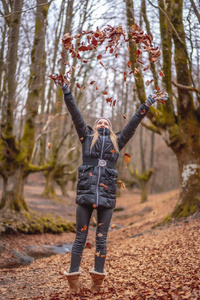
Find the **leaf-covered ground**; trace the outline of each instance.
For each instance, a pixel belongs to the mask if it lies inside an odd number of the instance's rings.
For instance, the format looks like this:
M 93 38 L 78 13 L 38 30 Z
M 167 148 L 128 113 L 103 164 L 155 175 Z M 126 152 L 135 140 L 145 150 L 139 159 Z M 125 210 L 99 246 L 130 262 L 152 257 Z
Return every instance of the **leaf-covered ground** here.
M 104 283 L 102 291 L 93 295 L 90 290 L 90 278 L 88 271 L 93 267 L 95 248 L 84 250 L 82 264 L 83 272 L 80 279 L 82 288 L 79 294 L 74 294 L 71 299 L 139 299 L 200 299 L 200 239 L 199 235 L 200 219 L 198 215 L 183 221 L 152 230 L 151 226 L 158 222 L 171 211 L 177 200 L 177 191 L 158 195 L 152 195 L 147 203 L 140 204 L 139 194 L 132 194 L 124 192 L 118 200 L 118 207 L 124 207 L 124 211 L 116 212 L 111 222 L 124 227 L 109 231 L 106 269 L 108 274 Z M 67 269 L 70 261 L 70 254 L 62 254 L 34 261 L 28 266 L 15 269 L 2 269 L 0 277 L 0 299 L 70 299 L 67 281 L 62 272 Z M 38 244 L 48 238 L 49 243 L 54 243 L 59 240 L 67 239 L 67 234 L 61 235 L 41 235 L 35 237 Z M 27 244 L 28 236 L 18 236 L 15 244 Z M 94 246 L 95 227 L 91 227 L 88 240 Z M 33 245 L 34 239 L 31 235 L 30 239 Z M 75 237 L 70 235 L 70 239 Z

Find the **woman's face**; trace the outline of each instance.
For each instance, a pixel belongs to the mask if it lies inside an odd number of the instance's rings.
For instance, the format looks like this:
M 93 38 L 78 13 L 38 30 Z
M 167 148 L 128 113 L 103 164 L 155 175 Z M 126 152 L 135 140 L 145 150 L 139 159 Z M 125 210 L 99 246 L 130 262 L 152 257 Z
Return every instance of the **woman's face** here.
M 102 119 L 99 120 L 96 125 L 96 129 L 103 128 L 108 128 L 109 129 L 110 128 L 109 123 L 107 120 L 102 118 Z

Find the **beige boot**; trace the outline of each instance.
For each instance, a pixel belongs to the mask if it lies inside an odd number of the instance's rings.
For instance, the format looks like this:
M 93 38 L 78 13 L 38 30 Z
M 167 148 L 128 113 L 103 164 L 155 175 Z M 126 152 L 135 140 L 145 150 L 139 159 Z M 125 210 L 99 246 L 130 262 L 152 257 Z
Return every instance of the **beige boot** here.
M 97 272 L 93 269 L 90 271 L 89 271 L 91 278 L 91 288 L 92 292 L 96 292 L 100 290 L 102 284 L 104 279 L 107 274 L 105 270 L 104 269 L 104 273 L 101 273 Z
M 79 278 L 79 277 L 81 273 L 81 269 L 80 267 L 78 272 L 67 273 L 69 272 L 65 271 L 64 270 L 64 275 L 68 276 L 67 277 L 67 278 L 69 285 L 69 289 L 70 293 L 74 292 L 78 292 L 80 287 Z

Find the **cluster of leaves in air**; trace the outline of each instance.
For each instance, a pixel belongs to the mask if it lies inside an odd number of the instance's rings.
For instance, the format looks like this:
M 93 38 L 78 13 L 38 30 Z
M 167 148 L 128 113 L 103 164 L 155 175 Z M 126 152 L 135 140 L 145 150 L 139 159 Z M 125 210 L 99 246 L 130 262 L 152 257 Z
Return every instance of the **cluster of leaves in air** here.
M 109 25 L 102 30 L 97 27 L 96 31 L 89 30 L 76 34 L 73 38 L 68 32 L 63 36 L 62 40 L 64 47 L 67 52 L 67 57 L 76 58 L 83 63 L 87 63 L 89 60 L 81 58 L 81 53 L 86 52 L 97 50 L 98 47 L 105 44 L 105 50 L 104 54 L 109 51 L 109 53 L 117 58 L 118 57 L 118 53 L 122 44 L 121 37 L 127 45 L 130 52 L 130 49 L 128 44 L 131 38 L 136 43 L 141 45 L 140 49 L 137 49 L 135 55 L 135 59 L 134 63 L 145 64 L 141 59 L 142 52 L 149 52 L 149 65 L 142 70 L 145 71 L 151 68 L 150 63 L 155 63 L 158 59 L 160 57 L 161 53 L 158 47 L 154 48 L 152 44 L 153 38 L 152 34 L 145 34 L 143 30 L 136 24 L 132 25 L 129 31 L 129 37 L 126 37 L 126 34 L 122 27 L 123 26 L 113 27 Z M 63 84 L 65 83 L 70 85 L 70 76 L 72 73 L 72 69 L 76 67 L 70 65 L 69 60 L 66 59 L 66 55 L 61 51 L 61 57 L 58 61 L 58 63 L 63 62 L 65 66 L 69 66 L 69 70 L 66 73 L 66 77 L 62 74 L 50 75 L 50 78 L 56 83 L 57 79 Z M 102 61 L 102 54 L 97 54 L 97 60 L 104 69 L 107 70 Z M 111 105 L 115 106 L 117 100 L 113 100 L 112 97 L 106 98 L 106 102 Z M 137 68 L 133 68 L 129 73 L 130 74 L 134 73 L 134 75 L 141 72 Z M 83 90 L 87 87 L 83 86 L 81 87 L 79 83 L 77 83 L 77 88 Z M 132 61 L 127 61 L 127 67 L 130 68 L 132 67 Z M 152 79 L 145 82 L 147 86 L 155 80 Z M 164 73 L 160 70 L 158 74 L 162 77 L 165 77 Z M 124 82 L 126 82 L 127 73 L 124 71 Z M 82 37 L 86 37 L 86 42 L 80 40 Z M 94 80 L 89 83 L 92 85 L 96 83 Z M 107 91 L 103 91 L 103 95 L 107 95 Z M 98 86 L 96 84 L 95 89 L 98 90 Z M 72 43 L 74 39 L 76 42 Z M 116 71 L 112 66 L 111 68 Z

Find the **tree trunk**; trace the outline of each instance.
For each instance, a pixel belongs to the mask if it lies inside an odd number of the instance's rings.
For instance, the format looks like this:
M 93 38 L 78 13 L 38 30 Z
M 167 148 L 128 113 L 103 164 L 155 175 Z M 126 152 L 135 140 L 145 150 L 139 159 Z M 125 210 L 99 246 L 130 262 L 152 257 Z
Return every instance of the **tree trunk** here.
M 46 173 L 45 174 L 46 181 L 45 186 L 44 193 L 43 191 L 42 196 L 49 198 L 55 198 L 56 196 L 55 187 L 54 174 L 54 172 L 55 174 L 54 169 L 50 171 L 49 171 Z
M 141 203 L 147 202 L 148 198 L 148 187 L 149 179 L 148 181 L 144 180 L 140 180 L 141 190 Z
M 19 211 L 19 210 L 28 209 L 24 199 L 23 190 L 25 179 L 28 173 L 31 172 L 30 160 L 34 145 L 35 137 L 35 122 L 42 89 L 42 85 L 41 76 L 43 76 L 43 69 L 45 66 L 44 56 L 45 58 L 45 43 L 46 21 L 49 5 L 46 5 L 46 0 L 37 0 L 37 6 L 34 42 L 32 52 L 32 59 L 29 83 L 29 91 L 28 98 L 26 103 L 27 113 L 23 136 L 19 144 L 16 143 L 15 137 L 12 136 L 13 120 L 13 116 L 12 111 L 13 111 L 15 95 L 13 94 L 15 90 L 15 78 L 17 58 L 17 44 L 18 40 L 15 35 L 19 32 L 19 28 L 13 32 L 12 31 L 10 37 L 12 41 L 9 46 L 8 53 L 14 55 L 15 60 L 13 63 L 13 57 L 10 58 L 8 70 L 8 77 L 14 78 L 14 79 L 8 81 L 8 98 L 7 121 L 5 133 L 2 137 L 2 141 L 0 141 L 0 173 L 4 179 L 4 188 L 3 197 L 1 203 L 1 209 L 5 210 L 7 208 Z M 19 26 L 19 17 L 17 18 L 13 13 L 13 26 Z M 21 12 L 21 8 L 17 5 L 17 15 Z M 14 2 L 21 3 L 21 0 Z M 14 71 L 14 75 L 10 74 Z M 13 64 L 15 68 L 13 69 Z
M 0 205 L 0 209 L 3 208 L 1 212 L 9 210 L 19 211 L 24 210 L 28 210 L 27 204 L 26 203 L 24 199 L 24 169 L 20 168 L 17 168 L 12 174 L 12 175 L 7 178 L 3 178 L 3 188 L 2 197 Z

